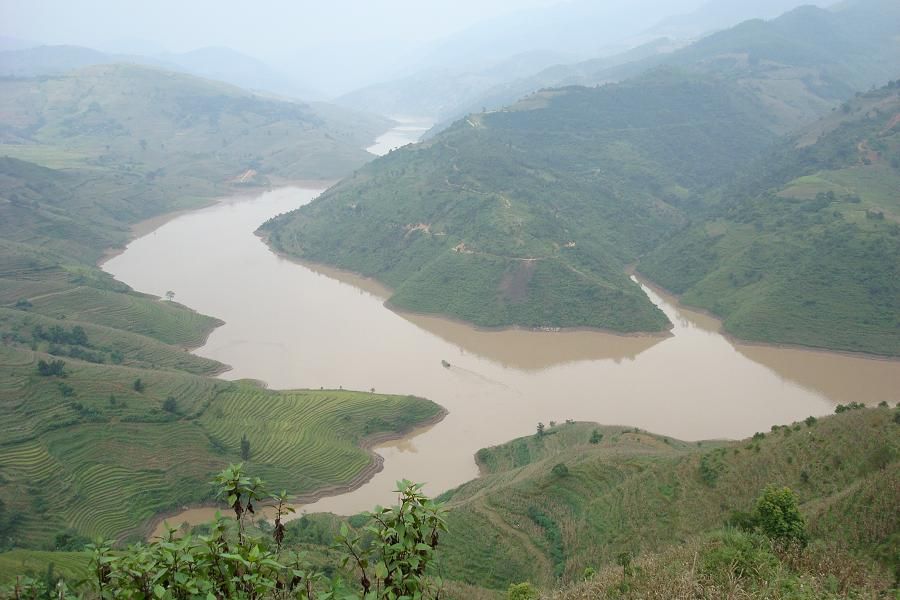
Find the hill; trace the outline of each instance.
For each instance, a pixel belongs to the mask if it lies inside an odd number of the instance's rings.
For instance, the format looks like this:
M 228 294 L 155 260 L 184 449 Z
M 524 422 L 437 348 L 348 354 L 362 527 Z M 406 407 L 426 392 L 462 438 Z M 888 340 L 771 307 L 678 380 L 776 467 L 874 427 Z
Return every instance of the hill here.
M 587 567 L 598 571 L 615 565 L 620 552 L 645 557 L 721 528 L 734 511 L 749 512 L 756 498 L 769 483 L 796 490 L 813 538 L 870 560 L 881 560 L 884 568 L 897 569 L 898 514 L 892 502 L 899 484 L 896 409 L 855 410 L 817 421 L 774 427 L 772 432 L 739 442 L 703 442 L 688 444 L 634 429 L 602 427 L 594 424 L 561 425 L 545 430 L 545 435 L 523 438 L 477 453 L 483 476 L 442 496 L 449 508 L 449 533 L 443 548 L 443 570 L 449 577 L 501 590 L 516 581 L 529 581 L 552 589 L 556 581 L 578 581 Z
M 327 263 L 375 277 L 395 290 L 390 305 L 402 310 L 448 315 L 482 326 L 599 327 L 625 332 L 653 331 L 665 326 L 624 275 L 625 267 L 642 259 L 641 272 L 673 291 L 684 292 L 722 264 L 717 257 L 737 257 L 726 245 L 740 248 L 742 260 L 719 272 L 684 298 L 725 317 L 727 331 L 747 339 L 895 356 L 900 354 L 895 259 L 893 108 L 886 104 L 868 110 L 838 103 L 855 86 L 900 66 L 900 53 L 887 21 L 898 11 L 876 0 L 860 0 L 833 12 L 805 6 L 770 22 L 751 21 L 675 52 L 666 61 L 691 67 L 660 67 L 619 84 L 543 90 L 502 111 L 474 114 L 420 146 L 404 149 L 367 166 L 308 206 L 263 227 L 274 248 L 298 258 Z M 865 204 L 834 206 L 807 196 L 805 203 L 759 203 L 770 189 L 833 166 L 843 182 L 821 190 L 868 198 Z M 777 139 L 801 123 L 804 140 L 817 130 L 832 132 L 808 149 Z M 725 236 L 719 249 L 710 249 L 728 220 L 744 222 L 743 237 Z M 865 131 L 838 125 L 856 115 L 870 115 Z M 869 56 L 885 58 L 867 67 Z
M 90 48 L 68 45 L 39 45 L 35 44 L 22 48 L 0 49 L 0 77 L 26 78 L 60 76 L 70 71 L 96 65 L 130 64 L 173 71 L 220 81 L 245 89 L 309 100 L 319 98 L 321 94 L 301 83 L 293 81 L 291 77 L 276 71 L 261 61 L 229 48 L 219 47 L 205 47 L 182 53 L 159 53 L 153 52 L 124 54 L 103 52 Z
M 259 189 L 273 179 L 335 177 L 370 158 L 364 150 L 386 122 L 357 117 L 339 108 L 281 102 L 194 77 L 128 65 L 90 67 L 61 77 L 0 81 L 0 295 L 0 414 L 8 425 L 0 435 L 0 547 L 59 548 L 97 535 L 121 540 L 142 537 L 150 520 L 162 511 L 209 499 L 204 482 L 229 463 L 243 459 L 294 495 L 354 485 L 378 468 L 378 460 L 364 448 L 373 436 L 395 435 L 442 414 L 440 407 L 422 399 L 338 391 L 270 392 L 250 382 L 229 383 L 212 377 L 228 367 L 187 351 L 202 344 L 221 322 L 174 302 L 135 292 L 95 266 L 110 248 L 120 248 L 131 238 L 134 223 L 172 211 L 200 206 L 224 194 Z M 242 450 L 244 435 L 250 443 L 249 453 Z
M 0 154 L 35 162 L 50 167 L 64 166 L 96 169 L 113 165 L 120 175 L 137 175 L 165 180 L 161 175 L 183 178 L 184 196 L 199 194 L 189 186 L 199 180 L 223 183 L 239 177 L 251 168 L 264 177 L 335 179 L 370 160 L 363 148 L 389 127 L 386 120 L 343 111 L 340 119 L 333 111 L 324 115 L 308 104 L 270 99 L 225 84 L 152 68 L 120 64 L 91 66 L 56 77 L 0 81 L 3 117 L 0 133 Z
M 401 149 L 357 172 L 306 207 L 262 227 L 272 245 L 279 250 L 306 260 L 324 262 L 377 278 L 395 290 L 389 303 L 402 310 L 450 315 L 482 326 L 571 327 L 588 326 L 627 332 L 665 329 L 665 318 L 625 275 L 624 267 L 682 224 L 680 203 L 712 187 L 774 139 L 763 106 L 734 86 L 681 71 L 658 71 L 634 81 L 595 89 L 575 88 L 548 91 L 525 100 L 508 111 L 472 116 L 425 144 Z
M 805 125 L 832 109 L 835 103 L 847 100 L 857 91 L 880 85 L 895 77 L 900 67 L 900 45 L 895 36 L 900 18 L 896 4 L 882 0 L 861 0 L 827 9 L 803 6 L 771 20 L 754 19 L 706 36 L 689 45 L 674 39 L 658 39 L 614 56 L 552 67 L 534 75 L 489 90 L 436 126 L 433 131 L 440 131 L 469 112 L 500 109 L 539 89 L 573 85 L 590 86 L 629 79 L 662 65 L 697 70 L 728 78 L 766 102 L 783 133 Z M 717 22 L 724 18 L 718 11 L 735 12 L 726 2 L 708 4 L 690 19 L 693 24 L 702 13 Z M 757 16 L 768 16 L 779 1 L 768 7 L 755 3 L 752 8 L 742 7 L 737 11 L 760 11 Z
M 721 196 L 725 199 L 703 212 L 703 217 L 645 256 L 638 269 L 664 287 L 682 295 L 683 302 L 709 310 L 723 318 L 725 331 L 744 339 L 900 356 L 900 206 L 896 192 L 900 187 L 900 84 L 896 83 L 848 102 L 831 116 L 785 140 Z
M 834 416 L 781 426 L 743 441 L 686 443 L 635 429 L 574 422 L 549 427 L 536 434 L 477 452 L 482 476 L 442 495 L 448 532 L 441 534 L 431 572 L 442 577 L 441 597 L 463 599 L 515 597 L 556 599 L 690 597 L 701 591 L 705 597 L 787 598 L 820 599 L 887 597 L 896 592 L 900 527 L 895 499 L 900 485 L 897 434 L 900 410 L 883 405 L 870 410 L 856 404 L 840 407 Z M 290 551 L 302 551 L 330 577 L 350 575 L 335 565 L 334 536 L 354 537 L 368 519 L 357 515 L 341 526 L 333 515 L 306 515 L 288 523 L 281 543 Z M 83 574 L 87 557 L 83 554 L 16 551 L 0 555 L 0 564 L 41 574 L 57 556 L 61 573 Z M 764 496 L 779 504 L 775 514 L 800 525 L 792 530 L 800 545 L 785 545 L 763 518 L 758 499 Z M 526 582 L 517 586 L 531 595 L 513 596 L 511 585 Z M 271 528 L 261 525 L 260 535 L 271 535 Z

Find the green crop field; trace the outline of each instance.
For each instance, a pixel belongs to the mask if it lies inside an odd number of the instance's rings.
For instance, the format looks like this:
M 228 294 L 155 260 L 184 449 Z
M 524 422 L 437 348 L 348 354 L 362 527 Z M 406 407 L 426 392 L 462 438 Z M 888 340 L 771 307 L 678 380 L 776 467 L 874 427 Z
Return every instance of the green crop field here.
M 359 446 L 371 435 L 403 432 L 439 414 L 439 407 L 422 399 L 340 391 L 272 392 L 251 383 L 229 383 L 181 373 L 67 362 L 65 378 L 37 376 L 30 352 L 4 350 L 1 367 L 11 375 L 0 389 L 3 418 L 18 427 L 5 430 L 0 445 L 0 473 L 4 480 L 0 493 L 8 514 L 18 514 L 12 537 L 33 544 L 46 543 L 68 528 L 82 535 L 124 538 L 138 534 L 149 519 L 162 510 L 208 499 L 210 477 L 230 462 L 241 462 L 240 441 L 245 434 L 252 445 L 248 468 L 265 477 L 274 487 L 298 494 L 350 483 L 373 462 L 373 457 Z M 175 413 L 162 408 L 166 398 L 176 399 Z M 140 393 L 131 384 L 139 377 L 146 386 Z M 60 384 L 72 389 L 68 396 L 59 392 Z
M 54 574 L 65 578 L 66 582 L 76 582 L 88 576 L 89 556 L 86 552 L 53 552 L 16 549 L 11 551 L 0 553 L 0 584 L 13 584 L 17 575 L 36 577 L 46 576 L 48 565 L 52 564 Z

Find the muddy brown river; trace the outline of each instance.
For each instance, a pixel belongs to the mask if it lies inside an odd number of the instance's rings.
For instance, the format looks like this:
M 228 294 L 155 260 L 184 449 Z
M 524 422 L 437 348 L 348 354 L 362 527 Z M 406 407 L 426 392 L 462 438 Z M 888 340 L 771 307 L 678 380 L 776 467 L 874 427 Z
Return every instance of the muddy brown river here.
M 233 366 L 224 379 L 255 378 L 274 388 L 344 388 L 423 396 L 436 401 L 450 412 L 443 422 L 404 439 L 375 448 L 384 458 L 384 469 L 358 490 L 302 507 L 303 511 L 330 511 L 346 515 L 392 501 L 394 481 L 404 478 L 428 483 L 426 490 L 433 495 L 478 476 L 473 454 L 481 448 L 534 432 L 536 423 L 570 419 L 634 426 L 681 439 L 740 438 L 812 415 L 830 414 L 838 403 L 900 401 L 900 362 L 794 349 L 738 344 L 721 335 L 717 320 L 679 306 L 675 300 L 642 284 L 642 288 L 675 324 L 670 336 L 625 337 L 596 332 L 487 332 L 440 318 L 398 314 L 382 306 L 389 292 L 372 281 L 318 266 L 297 264 L 273 254 L 253 232 L 263 221 L 313 200 L 322 190 L 283 188 L 252 197 L 231 199 L 178 217 L 130 244 L 125 252 L 105 263 L 104 269 L 136 289 L 158 295 L 173 290 L 177 301 L 226 321 L 196 353 Z M 199 523 L 212 517 L 211 509 L 191 509 L 169 521 Z

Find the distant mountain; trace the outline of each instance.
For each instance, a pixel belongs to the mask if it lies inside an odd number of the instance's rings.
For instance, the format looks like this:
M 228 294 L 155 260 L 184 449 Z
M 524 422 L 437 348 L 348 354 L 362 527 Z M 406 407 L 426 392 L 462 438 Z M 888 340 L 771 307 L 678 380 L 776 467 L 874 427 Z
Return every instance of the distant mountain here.
M 363 88 L 335 99 L 335 103 L 361 110 L 367 110 L 388 116 L 421 116 L 438 120 L 459 114 L 461 107 L 468 107 L 493 87 L 531 75 L 562 60 L 562 56 L 556 53 L 536 51 L 511 57 L 489 67 L 471 71 L 447 68 L 429 68 L 404 78 Z
M 594 0 L 576 0 L 526 10 L 489 20 L 469 28 L 438 43 L 420 59 L 424 65 L 471 68 L 489 61 L 498 61 L 514 55 L 537 50 L 550 50 L 575 57 L 589 58 L 623 49 L 623 44 L 647 28 L 650 15 L 666 16 L 680 14 L 696 6 L 696 0 L 635 0 L 625 3 L 598 2 Z
M 19 49 L 7 50 L 0 52 L 0 76 L 7 77 L 31 77 L 49 75 L 58 75 L 76 69 L 99 64 L 106 64 L 114 62 L 130 62 L 124 57 L 118 60 L 110 55 L 87 47 L 59 45 L 61 46 L 41 46 Z
M 666 38 L 661 38 L 621 53 L 571 64 L 556 64 L 531 75 L 499 83 L 485 90 L 479 95 L 473 98 L 469 98 L 467 103 L 458 103 L 444 111 L 440 119 L 425 137 L 429 137 L 445 129 L 453 122 L 468 114 L 485 110 L 492 111 L 513 104 L 520 99 L 538 90 L 548 88 L 582 84 L 587 81 L 595 81 L 595 73 L 617 66 L 670 53 L 684 45 Z
M 752 2 L 741 0 L 710 0 L 695 10 L 685 14 L 668 17 L 643 33 L 654 38 L 664 36 L 679 39 L 691 39 L 720 30 L 729 28 L 743 21 L 755 19 L 771 19 L 802 5 L 812 5 L 821 7 L 830 6 L 834 2 L 818 0 L 759 0 Z
M 72 70 L 95 65 L 126 63 L 162 68 L 225 82 L 249 90 L 262 91 L 293 98 L 318 99 L 322 95 L 303 84 L 292 81 L 290 77 L 278 73 L 261 61 L 228 48 L 204 48 L 181 54 L 145 55 L 135 54 L 113 54 L 79 46 L 40 46 L 0 52 L 0 76 L 13 77 L 30 77 L 62 74 Z
M 290 97 L 308 100 L 316 100 L 324 97 L 321 93 L 308 86 L 294 81 L 287 75 L 276 71 L 262 61 L 229 48 L 219 47 L 207 47 L 180 54 L 164 54 L 159 56 L 163 61 L 177 65 L 186 72 L 199 76 L 226 82 L 249 90 L 266 91 Z
M 34 47 L 40 45 L 39 43 L 10 36 L 0 36 L 0 51 L 19 50 Z

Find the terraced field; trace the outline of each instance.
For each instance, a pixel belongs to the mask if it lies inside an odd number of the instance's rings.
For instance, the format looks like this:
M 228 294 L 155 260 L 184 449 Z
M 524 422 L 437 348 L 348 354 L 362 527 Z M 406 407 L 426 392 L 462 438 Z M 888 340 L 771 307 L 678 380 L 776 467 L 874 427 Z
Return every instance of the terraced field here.
M 532 436 L 478 452 L 484 476 L 445 494 L 450 532 L 441 547 L 443 575 L 502 590 L 512 582 L 527 580 L 549 586 L 558 580 L 579 580 L 584 569 L 614 565 L 620 551 L 651 553 L 666 549 L 701 532 L 719 528 L 734 510 L 748 511 L 757 495 L 770 483 L 796 490 L 812 531 L 817 538 L 881 562 L 882 568 L 896 566 L 898 542 L 896 500 L 900 483 L 897 408 L 879 407 L 781 427 L 741 442 L 707 442 L 688 444 L 641 431 L 584 424 L 562 425 L 548 430 L 544 437 Z M 598 444 L 588 442 L 594 430 L 604 435 Z
M 209 434 L 229 447 L 239 447 L 241 436 L 246 434 L 251 443 L 250 469 L 276 487 L 287 487 L 294 493 L 309 492 L 329 485 L 346 484 L 373 462 L 370 454 L 359 447 L 365 438 L 391 432 L 409 430 L 419 423 L 435 417 L 437 413 L 436 405 L 411 397 L 391 396 L 342 391 L 267 392 L 251 385 L 244 385 L 236 390 L 227 392 L 217 399 L 214 408 L 206 411 L 200 421 Z M 322 457 L 311 461 L 309 457 Z
M 30 299 L 34 311 L 54 318 L 87 322 L 141 334 L 169 344 L 190 347 L 201 346 L 210 330 L 221 324 L 221 321 L 145 295 L 126 294 L 84 286 L 71 288 L 54 294 Z
M 0 419 L 18 425 L 0 435 L 0 497 L 10 514 L 21 515 L 13 538 L 35 544 L 46 543 L 68 529 L 83 535 L 122 539 L 139 537 L 143 526 L 160 511 L 211 499 L 210 477 L 230 462 L 240 462 L 240 438 L 246 434 L 251 443 L 250 469 L 277 487 L 298 495 L 325 487 L 347 485 L 373 464 L 373 457 L 359 446 L 367 436 L 403 431 L 440 414 L 440 407 L 422 399 L 341 391 L 273 392 L 248 382 L 232 383 L 180 373 L 68 361 L 66 378 L 42 377 L 35 373 L 36 353 L 0 347 L 0 368 L 15 375 L 0 381 Z M 169 413 L 160 407 L 167 397 L 177 398 L 177 414 Z M 63 397 L 58 388 L 62 382 L 73 389 L 73 396 Z M 143 392 L 134 391 L 132 384 L 139 376 L 146 386 Z
M 88 571 L 89 554 L 82 552 L 53 552 L 16 549 L 8 552 L 0 553 L 0 585 L 15 583 L 15 575 L 41 576 L 46 574 L 48 565 L 53 564 L 54 573 L 64 577 L 67 582 L 77 581 L 85 577 Z

